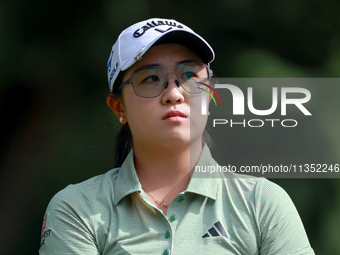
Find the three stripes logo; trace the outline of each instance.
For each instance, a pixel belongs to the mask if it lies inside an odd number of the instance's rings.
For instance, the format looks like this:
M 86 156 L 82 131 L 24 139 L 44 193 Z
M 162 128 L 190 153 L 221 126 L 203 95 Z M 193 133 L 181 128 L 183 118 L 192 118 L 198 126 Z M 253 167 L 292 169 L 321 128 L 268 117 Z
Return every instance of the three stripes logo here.
M 227 234 L 225 230 L 220 222 L 221 221 L 217 221 L 212 228 L 209 229 L 208 232 L 203 235 L 202 238 L 212 237 L 219 236 L 223 236 L 227 238 L 228 238 Z

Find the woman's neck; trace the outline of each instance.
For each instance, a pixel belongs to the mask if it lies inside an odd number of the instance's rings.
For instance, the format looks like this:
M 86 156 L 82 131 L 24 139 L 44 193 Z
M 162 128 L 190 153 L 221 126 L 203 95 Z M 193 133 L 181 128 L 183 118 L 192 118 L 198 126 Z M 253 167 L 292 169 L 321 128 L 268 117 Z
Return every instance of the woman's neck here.
M 191 171 L 200 156 L 202 149 L 202 142 L 198 141 L 196 144 L 190 143 L 192 144 L 181 146 L 151 146 L 143 144 L 143 145 L 134 144 L 135 167 L 138 175 L 141 181 L 141 183 L 145 176 L 148 180 L 151 179 L 158 180 L 158 183 L 165 185 L 168 183 L 172 183 L 174 180 L 179 179 L 183 176 L 191 173 Z
M 202 142 L 197 140 L 196 144 L 192 143 L 186 146 L 168 146 L 170 147 L 162 146 L 156 147 L 149 145 L 145 145 L 134 144 L 135 166 L 139 180 L 143 188 L 144 188 L 155 198 L 160 201 L 164 200 L 168 205 L 178 194 L 186 189 L 189 183 L 191 175 L 191 171 L 197 162 L 202 150 Z

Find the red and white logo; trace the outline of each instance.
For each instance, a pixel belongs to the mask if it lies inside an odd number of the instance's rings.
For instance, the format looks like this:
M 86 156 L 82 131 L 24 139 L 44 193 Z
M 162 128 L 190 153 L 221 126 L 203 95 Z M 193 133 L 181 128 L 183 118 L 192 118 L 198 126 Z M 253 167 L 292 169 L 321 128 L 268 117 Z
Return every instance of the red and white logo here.
M 47 217 L 47 212 L 44 217 L 42 227 L 41 233 L 42 235 L 45 230 Z

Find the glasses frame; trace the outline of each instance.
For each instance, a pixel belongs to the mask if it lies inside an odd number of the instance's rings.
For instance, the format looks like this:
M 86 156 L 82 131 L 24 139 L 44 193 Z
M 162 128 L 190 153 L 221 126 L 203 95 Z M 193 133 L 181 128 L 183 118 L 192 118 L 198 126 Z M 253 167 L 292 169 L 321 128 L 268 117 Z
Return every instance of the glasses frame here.
M 149 66 L 143 66 L 134 70 L 129 78 L 118 87 L 118 90 L 122 89 L 125 85 L 132 84 L 133 89 L 136 95 L 143 98 L 153 98 L 157 97 L 162 94 L 165 89 L 167 88 L 169 79 L 168 80 L 168 76 L 171 74 L 175 74 L 176 78 L 175 82 L 179 88 L 180 85 L 184 90 L 185 91 L 190 94 L 198 94 L 202 92 L 203 91 L 200 91 L 196 93 L 192 93 L 188 91 L 184 87 L 178 80 L 176 73 L 178 66 L 184 65 L 187 64 L 199 64 L 204 66 L 207 70 L 208 76 L 207 78 L 210 79 L 213 75 L 213 73 L 211 69 L 209 64 L 206 64 L 201 62 L 189 61 L 191 62 L 187 62 L 176 64 L 178 65 L 164 66 L 150 66 L 150 68 L 153 67 L 160 67 L 166 70 L 167 73 L 166 78 L 167 78 L 165 82 L 164 83 L 163 88 L 159 94 L 155 96 L 144 96 L 138 95 L 135 89 L 135 87 L 132 79 L 134 74 L 140 70 L 149 68 L 147 67 Z M 174 72 L 170 72 L 165 68 L 168 67 L 173 67 L 175 66 L 176 67 Z

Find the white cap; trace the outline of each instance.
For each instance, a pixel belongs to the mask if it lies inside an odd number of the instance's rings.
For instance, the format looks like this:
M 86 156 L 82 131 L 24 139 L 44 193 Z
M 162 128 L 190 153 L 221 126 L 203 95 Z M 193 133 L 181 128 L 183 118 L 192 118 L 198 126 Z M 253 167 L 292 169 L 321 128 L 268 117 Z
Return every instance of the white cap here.
M 172 19 L 167 19 L 153 18 L 135 24 L 129 27 L 122 32 L 113 46 L 107 64 L 108 78 L 110 89 L 112 92 L 114 82 L 120 71 L 126 70 L 136 62 L 154 45 L 164 43 L 178 43 L 186 46 L 191 49 L 200 56 L 205 63 L 211 63 L 214 59 L 215 55 L 213 50 L 209 44 L 200 36 L 188 27 Z

